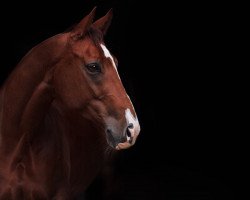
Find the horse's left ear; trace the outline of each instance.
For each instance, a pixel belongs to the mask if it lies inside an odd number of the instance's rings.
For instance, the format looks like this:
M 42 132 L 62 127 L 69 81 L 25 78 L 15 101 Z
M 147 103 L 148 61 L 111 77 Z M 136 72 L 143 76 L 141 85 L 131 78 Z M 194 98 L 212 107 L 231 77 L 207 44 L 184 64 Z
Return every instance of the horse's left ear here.
M 112 9 L 110 9 L 105 16 L 104 16 L 93 23 L 92 26 L 100 30 L 103 34 L 104 35 L 105 35 L 111 23 L 113 15 L 113 13 Z

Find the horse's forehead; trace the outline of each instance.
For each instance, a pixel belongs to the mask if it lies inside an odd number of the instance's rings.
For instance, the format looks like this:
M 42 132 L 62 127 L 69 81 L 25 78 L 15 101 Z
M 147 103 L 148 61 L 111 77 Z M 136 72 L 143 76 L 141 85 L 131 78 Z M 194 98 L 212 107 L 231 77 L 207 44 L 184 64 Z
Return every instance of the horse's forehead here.
M 89 42 L 86 47 L 86 49 L 85 53 L 89 56 L 99 57 L 101 54 L 100 48 L 97 48 L 99 47 L 91 42 Z
M 75 54 L 79 55 L 80 57 L 88 59 L 89 58 L 96 58 L 100 57 L 101 53 L 101 52 L 100 48 L 96 45 L 95 46 L 94 42 L 89 39 L 86 39 L 82 41 L 73 46 L 73 50 Z

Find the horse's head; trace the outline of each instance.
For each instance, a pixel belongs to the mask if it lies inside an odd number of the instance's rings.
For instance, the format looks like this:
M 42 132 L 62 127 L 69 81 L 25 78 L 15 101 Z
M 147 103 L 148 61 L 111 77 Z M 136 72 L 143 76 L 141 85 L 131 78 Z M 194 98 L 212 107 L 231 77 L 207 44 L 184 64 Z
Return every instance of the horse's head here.
M 67 37 L 67 47 L 61 60 L 55 68 L 54 75 L 54 85 L 57 97 L 69 109 L 75 110 L 81 114 L 86 119 L 93 121 L 97 127 L 101 129 L 106 136 L 108 144 L 112 147 L 118 150 L 128 148 L 134 144 L 140 131 L 140 126 L 133 106 L 123 86 L 117 70 L 117 59 L 109 52 L 104 43 L 103 38 L 110 24 L 112 17 L 112 11 L 110 11 L 103 17 L 93 23 L 93 19 L 95 11 L 95 8 L 90 14 L 83 19 L 70 32 L 66 33 Z

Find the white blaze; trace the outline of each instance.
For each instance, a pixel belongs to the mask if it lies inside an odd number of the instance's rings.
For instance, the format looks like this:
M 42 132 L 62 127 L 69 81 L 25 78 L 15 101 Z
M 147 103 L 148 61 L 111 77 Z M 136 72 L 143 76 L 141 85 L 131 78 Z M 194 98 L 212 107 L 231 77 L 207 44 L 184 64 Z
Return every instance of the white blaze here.
M 105 45 L 101 44 L 100 45 L 104 53 L 105 57 L 110 59 L 112 64 L 116 71 L 119 78 L 120 79 L 116 66 L 115 61 L 114 63 L 114 59 L 107 48 L 106 47 Z
M 135 113 L 135 109 L 131 100 L 128 94 L 127 93 L 128 100 L 129 98 L 130 104 L 131 104 L 134 111 Z
M 133 124 L 133 128 L 129 129 L 131 133 L 131 137 L 137 137 L 139 135 L 140 129 L 140 127 L 139 122 L 136 116 L 135 118 L 128 107 L 125 111 L 125 117 L 127 121 L 127 125 L 128 124 L 132 123 Z

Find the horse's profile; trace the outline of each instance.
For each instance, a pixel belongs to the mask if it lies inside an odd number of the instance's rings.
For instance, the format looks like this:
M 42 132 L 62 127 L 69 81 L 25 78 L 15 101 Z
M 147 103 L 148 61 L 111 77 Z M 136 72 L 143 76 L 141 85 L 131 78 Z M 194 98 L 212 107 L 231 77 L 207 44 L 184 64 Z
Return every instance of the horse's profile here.
M 133 106 L 122 84 L 117 71 L 117 61 L 105 46 L 103 39 L 112 19 L 112 11 L 93 23 L 95 8 L 70 31 L 56 35 L 46 40 L 32 49 L 20 62 L 5 82 L 0 91 L 0 200 L 38 200 L 49 199 L 64 200 L 73 199 L 87 187 L 95 177 L 102 166 L 108 154 L 112 151 L 128 148 L 134 144 L 140 131 L 139 123 Z

